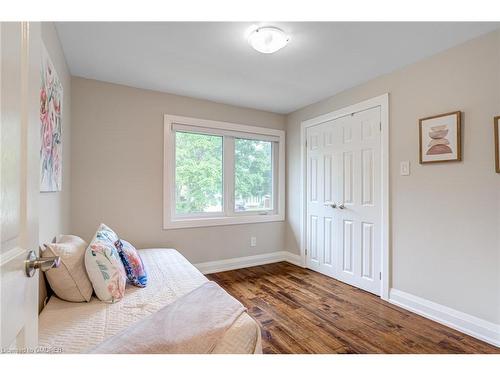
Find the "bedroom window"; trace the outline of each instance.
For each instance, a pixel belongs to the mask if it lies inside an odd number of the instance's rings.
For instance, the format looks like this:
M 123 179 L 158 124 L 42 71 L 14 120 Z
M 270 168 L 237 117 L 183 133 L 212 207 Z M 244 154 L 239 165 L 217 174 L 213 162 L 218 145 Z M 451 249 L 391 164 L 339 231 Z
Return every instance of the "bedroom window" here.
M 284 220 L 284 132 L 279 130 L 213 121 L 165 115 L 164 162 L 164 229 L 182 228 L 264 222 Z
M 223 153 L 222 149 L 223 141 L 223 137 L 219 136 L 182 132 L 175 132 L 175 151 L 176 155 L 175 164 L 175 207 L 177 215 L 186 215 L 206 213 L 218 213 L 222 212 L 223 185 L 222 160 Z
M 235 184 L 234 193 L 235 197 L 234 208 L 236 212 L 255 211 L 270 211 L 274 208 L 273 201 L 273 142 L 236 138 L 235 141 Z

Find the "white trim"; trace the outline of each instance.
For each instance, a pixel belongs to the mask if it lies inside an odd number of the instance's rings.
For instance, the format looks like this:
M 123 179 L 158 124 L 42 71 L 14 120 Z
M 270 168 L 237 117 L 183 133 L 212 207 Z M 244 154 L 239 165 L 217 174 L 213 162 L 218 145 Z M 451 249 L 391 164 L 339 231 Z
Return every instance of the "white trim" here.
M 165 114 L 164 117 L 165 123 L 194 126 L 198 127 L 234 131 L 240 133 L 260 134 L 274 136 L 280 138 L 284 135 L 284 131 L 276 129 L 270 128 L 253 126 L 233 123 L 218 121 L 195 118 L 171 115 Z
M 172 229 L 255 223 L 281 221 L 285 221 L 285 132 L 281 130 L 216 121 L 170 115 L 164 114 L 164 164 L 163 187 L 163 229 Z M 224 204 L 227 212 L 207 218 L 203 215 L 173 218 L 173 204 L 175 200 L 173 185 L 175 169 L 172 167 L 175 156 L 174 124 L 178 127 L 192 128 L 197 127 L 202 130 L 213 129 L 230 132 L 244 136 L 247 132 L 249 137 L 259 135 L 277 140 L 278 149 L 276 153 L 278 157 L 277 165 L 277 182 L 273 197 L 274 211 L 261 211 L 253 213 L 234 213 L 232 192 L 228 192 L 229 186 L 234 183 L 228 179 L 227 169 L 231 166 L 224 166 L 226 172 L 225 176 L 224 187 L 226 194 Z
M 249 215 L 229 216 L 224 216 L 205 218 L 197 218 L 193 217 L 186 219 L 178 219 L 171 221 L 165 220 L 164 229 L 173 229 L 190 228 L 205 227 L 229 225 L 247 224 L 267 222 L 284 221 L 284 215 L 280 214 L 276 215 L 270 214 L 257 214 L 253 215 L 247 214 Z
M 244 268 L 286 261 L 295 265 L 302 266 L 299 255 L 291 253 L 287 251 L 278 251 L 274 252 L 261 254 L 250 256 L 226 259 L 194 264 L 197 269 L 204 274 L 208 274 L 218 272 L 222 272 L 231 270 Z
M 382 225 L 383 225 L 381 237 L 382 246 L 381 269 L 382 276 L 381 281 L 381 297 L 384 301 L 389 299 L 391 273 L 390 262 L 390 230 L 391 226 L 390 217 L 390 173 L 389 154 L 390 150 L 389 139 L 389 93 L 379 97 L 381 113 L 381 139 L 382 143 L 381 147 L 382 189 L 381 193 L 382 197 Z
M 307 166 L 306 161 L 306 132 L 307 128 L 313 126 L 358 112 L 376 107 L 380 107 L 381 111 L 381 138 L 382 142 L 381 149 L 382 217 L 381 254 L 381 271 L 382 275 L 381 286 L 381 297 L 384 301 L 389 299 L 390 278 L 391 278 L 389 244 L 390 228 L 389 191 L 390 187 L 389 182 L 389 94 L 387 93 L 377 97 L 352 105 L 343 108 L 305 121 L 301 123 L 301 188 L 301 230 L 300 251 L 303 264 L 306 265 L 306 230 L 307 226 L 306 209 L 307 205 L 306 194 L 306 170 Z
M 431 301 L 416 296 L 393 288 L 390 291 L 389 302 L 400 307 L 454 329 L 491 344 L 500 347 L 500 325 L 485 320 Z
M 257 140 L 271 142 L 279 142 L 279 136 L 275 135 L 270 135 L 258 133 L 254 133 L 242 132 L 233 130 L 229 130 L 218 128 L 213 128 L 197 126 L 178 124 L 180 123 L 172 123 L 172 130 L 183 132 L 221 136 L 229 136 L 234 138 L 247 139 Z
M 302 262 L 302 258 L 299 254 L 295 254 L 290 252 L 285 251 L 285 261 L 300 267 L 304 267 L 304 263 Z

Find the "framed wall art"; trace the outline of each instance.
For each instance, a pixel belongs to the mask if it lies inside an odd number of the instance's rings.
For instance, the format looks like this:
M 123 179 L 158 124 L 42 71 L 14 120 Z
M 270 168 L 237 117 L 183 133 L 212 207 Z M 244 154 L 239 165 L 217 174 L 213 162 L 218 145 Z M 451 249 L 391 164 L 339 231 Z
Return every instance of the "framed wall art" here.
M 40 91 L 40 135 L 41 139 L 40 156 L 40 192 L 52 192 L 61 191 L 62 185 L 62 116 L 63 88 L 53 64 L 46 49 L 42 48 L 41 86 Z
M 495 154 L 495 168 L 497 173 L 500 173 L 500 116 L 496 116 L 494 119 L 494 134 Z
M 461 161 L 462 157 L 461 142 L 461 112 L 457 111 L 424 118 L 419 120 L 419 144 L 420 148 L 419 153 L 421 164 L 442 162 Z

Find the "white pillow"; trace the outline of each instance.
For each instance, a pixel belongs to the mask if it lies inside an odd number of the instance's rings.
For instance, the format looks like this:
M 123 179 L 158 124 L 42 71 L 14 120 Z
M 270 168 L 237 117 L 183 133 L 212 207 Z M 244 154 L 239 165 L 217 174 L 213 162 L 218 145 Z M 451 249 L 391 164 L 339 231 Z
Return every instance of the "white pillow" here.
M 59 235 L 56 243 L 48 244 L 42 252 L 42 257 L 46 257 L 61 256 L 61 264 L 59 268 L 52 268 L 45 273 L 48 283 L 56 295 L 61 299 L 72 302 L 89 302 L 93 291 L 91 283 L 87 275 L 84 263 L 84 259 L 87 247 L 87 243 L 79 237 L 70 235 Z
M 115 232 L 105 225 L 101 224 L 86 251 L 85 258 L 85 266 L 95 292 L 98 298 L 105 302 L 113 303 L 118 301 L 123 297 L 126 283 L 126 275 L 125 270 L 118 253 L 115 243 L 119 243 L 119 239 Z

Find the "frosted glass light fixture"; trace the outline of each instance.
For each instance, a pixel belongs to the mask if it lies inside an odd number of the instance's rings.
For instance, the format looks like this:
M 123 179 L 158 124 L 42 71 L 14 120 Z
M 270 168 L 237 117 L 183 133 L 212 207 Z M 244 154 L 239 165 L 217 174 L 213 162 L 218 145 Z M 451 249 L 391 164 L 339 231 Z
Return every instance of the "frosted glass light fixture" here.
M 286 46 L 290 39 L 289 35 L 280 29 L 275 27 L 260 27 L 250 33 L 248 37 L 248 41 L 253 48 L 259 52 L 267 54 L 273 53 L 281 49 Z

